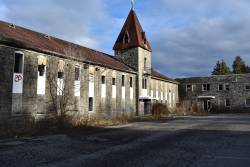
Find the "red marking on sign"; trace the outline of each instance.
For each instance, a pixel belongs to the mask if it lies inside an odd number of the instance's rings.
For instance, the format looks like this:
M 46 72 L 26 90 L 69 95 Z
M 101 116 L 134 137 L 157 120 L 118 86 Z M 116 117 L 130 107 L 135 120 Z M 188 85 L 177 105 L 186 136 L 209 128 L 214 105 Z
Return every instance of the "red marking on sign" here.
M 15 78 L 15 82 L 18 82 L 22 80 L 22 75 L 16 75 Z

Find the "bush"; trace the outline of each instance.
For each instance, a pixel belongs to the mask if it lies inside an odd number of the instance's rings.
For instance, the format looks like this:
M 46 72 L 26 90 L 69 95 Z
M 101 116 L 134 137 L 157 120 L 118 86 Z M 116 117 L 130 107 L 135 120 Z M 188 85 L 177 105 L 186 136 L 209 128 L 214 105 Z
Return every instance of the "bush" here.
M 152 114 L 155 119 L 159 119 L 164 116 L 169 116 L 170 114 L 170 112 L 167 106 L 167 105 L 159 103 L 155 103 L 154 105 L 153 103 L 152 110 Z

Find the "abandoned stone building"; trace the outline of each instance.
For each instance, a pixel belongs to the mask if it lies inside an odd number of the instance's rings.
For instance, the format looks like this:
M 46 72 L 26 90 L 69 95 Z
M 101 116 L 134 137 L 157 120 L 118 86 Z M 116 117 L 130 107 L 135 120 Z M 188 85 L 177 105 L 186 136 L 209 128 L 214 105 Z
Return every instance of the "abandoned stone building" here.
M 197 105 L 199 109 L 204 110 L 210 112 L 250 112 L 250 74 L 236 74 L 234 75 L 224 75 L 204 77 L 198 77 L 177 79 L 180 83 L 179 88 L 180 96 L 180 100 L 185 101 L 190 101 L 193 105 Z
M 0 21 L 0 95 L 0 118 L 6 120 L 13 117 L 32 116 L 32 118 L 36 118 L 58 112 L 58 108 L 62 108 L 69 104 L 71 106 L 62 111 L 68 111 L 100 116 L 111 116 L 121 114 L 134 114 L 141 115 L 150 113 L 152 103 L 156 101 L 166 104 L 171 108 L 175 107 L 178 100 L 178 82 L 165 76 L 153 69 L 151 64 L 152 52 L 151 48 L 146 36 L 133 9 L 132 9 L 129 14 L 125 23 L 114 45 L 115 56 L 110 55 L 47 35 L 23 28 L 19 26 L 2 21 Z

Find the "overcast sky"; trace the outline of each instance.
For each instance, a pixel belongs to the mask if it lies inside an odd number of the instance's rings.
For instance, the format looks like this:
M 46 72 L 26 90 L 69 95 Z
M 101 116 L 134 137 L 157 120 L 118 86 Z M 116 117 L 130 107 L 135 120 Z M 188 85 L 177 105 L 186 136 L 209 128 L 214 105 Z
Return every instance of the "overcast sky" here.
M 154 68 L 171 77 L 183 77 L 209 75 L 218 59 L 225 59 L 227 63 L 231 66 L 233 60 L 236 55 L 241 55 L 249 65 L 250 63 L 250 0 L 136 0 L 135 10 L 151 44 L 153 49 L 152 58 Z M 130 0 L 26 0 L 0 0 L 0 19 L 6 21 L 37 31 L 41 32 L 108 53 L 113 55 L 112 48 L 131 7 Z

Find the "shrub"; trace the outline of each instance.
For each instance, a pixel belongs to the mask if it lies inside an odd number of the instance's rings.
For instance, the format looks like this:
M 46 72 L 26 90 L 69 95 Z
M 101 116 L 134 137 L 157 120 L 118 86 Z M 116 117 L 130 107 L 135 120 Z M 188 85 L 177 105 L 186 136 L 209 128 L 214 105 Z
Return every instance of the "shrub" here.
M 155 103 L 154 105 L 153 103 L 152 110 L 152 114 L 155 119 L 159 119 L 163 116 L 167 116 L 171 113 L 170 112 L 167 106 L 167 105 L 159 103 Z

